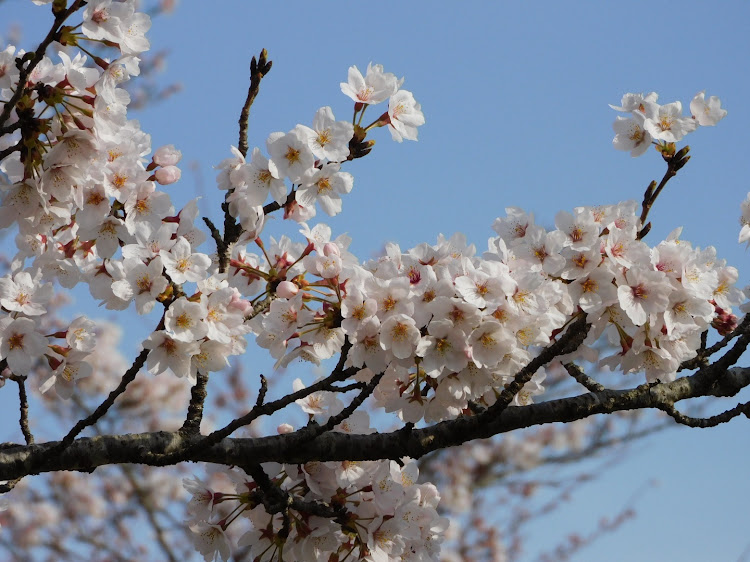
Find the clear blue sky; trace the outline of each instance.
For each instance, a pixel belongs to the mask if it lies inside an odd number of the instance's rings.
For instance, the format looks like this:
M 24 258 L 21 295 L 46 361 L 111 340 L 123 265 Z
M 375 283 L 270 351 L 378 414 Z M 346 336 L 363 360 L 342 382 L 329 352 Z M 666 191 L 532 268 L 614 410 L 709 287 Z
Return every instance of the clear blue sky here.
M 665 165 L 653 151 L 637 159 L 611 148 L 613 112 L 607 104 L 618 104 L 624 92 L 658 91 L 662 104 L 680 99 L 685 106 L 700 89 L 719 96 L 730 115 L 718 125 L 688 136 L 694 158 L 668 187 L 651 214 L 654 227 L 647 240 L 654 244 L 677 226 L 684 225 L 683 238 L 701 246 L 711 245 L 741 271 L 740 287 L 749 282 L 748 254 L 737 244 L 739 205 L 750 188 L 750 79 L 746 68 L 750 49 L 750 3 L 734 1 L 711 6 L 702 2 L 474 2 L 420 1 L 398 3 L 308 2 L 252 2 L 224 0 L 216 3 L 183 1 L 173 16 L 156 19 L 149 35 L 153 50 L 170 49 L 164 82 L 182 82 L 182 93 L 137 115 L 156 146 L 173 142 L 184 153 L 183 181 L 169 192 L 178 204 L 195 196 L 197 183 L 186 163 L 198 162 L 204 187 L 202 207 L 213 218 L 220 216 L 211 167 L 229 155 L 229 146 L 237 143 L 237 117 L 245 95 L 250 57 L 266 47 L 274 65 L 251 112 L 250 144 L 263 146 L 269 132 L 290 130 L 297 122 L 308 124 L 319 107 L 330 104 L 338 118 L 350 118 L 351 104 L 338 89 L 352 63 L 363 70 L 371 60 L 402 77 L 421 105 L 427 120 L 416 143 L 393 143 L 385 130 L 376 131 L 374 154 L 349 166 L 356 179 L 341 216 L 323 221 L 354 238 L 352 249 L 362 260 L 379 251 L 385 241 L 398 241 L 404 248 L 461 230 L 483 251 L 493 219 L 509 205 L 535 211 L 539 223 L 550 225 L 557 210 L 640 198 L 650 180 L 662 177 Z M 674 429 L 638 445 L 625 462 L 576 496 L 570 507 L 538 524 L 532 538 L 545 550 L 572 531 L 593 529 L 600 515 L 616 511 L 643 482 L 655 477 L 662 483 L 637 503 L 638 518 L 581 553 L 578 561 L 673 560 L 737 560 L 750 542 L 747 521 L 749 444 L 748 419 L 712 430 Z M 3 26 L 17 20 L 25 32 L 23 47 L 32 48 L 49 13 L 25 0 L 11 0 L 1 4 Z M 531 542 L 529 560 L 538 552 Z

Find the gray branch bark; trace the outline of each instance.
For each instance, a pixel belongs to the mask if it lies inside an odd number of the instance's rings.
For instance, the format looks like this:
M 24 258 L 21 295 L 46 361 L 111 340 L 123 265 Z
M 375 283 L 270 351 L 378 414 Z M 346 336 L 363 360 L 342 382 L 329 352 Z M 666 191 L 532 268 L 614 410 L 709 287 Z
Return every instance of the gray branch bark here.
M 627 390 L 607 390 L 495 412 L 490 409 L 482 413 L 439 423 L 423 429 L 405 428 L 394 432 L 357 435 L 333 432 L 326 432 L 301 442 L 295 433 L 258 438 L 226 438 L 211 447 L 197 450 L 184 460 L 218 463 L 225 465 L 241 465 L 271 461 L 299 464 L 314 460 L 323 461 L 396 459 L 406 456 L 418 458 L 430 452 L 480 438 L 486 438 L 518 429 L 552 422 L 570 422 L 598 414 L 607 414 L 620 411 L 663 407 L 686 399 L 704 396 L 733 396 L 750 384 L 750 368 L 735 367 L 719 372 L 714 365 L 670 383 L 646 384 Z M 103 465 L 126 463 L 153 464 L 155 456 L 183 451 L 200 440 L 201 436 L 175 432 L 155 432 L 149 433 L 79 438 L 53 458 L 45 458 L 45 452 L 57 446 L 56 442 L 27 445 L 5 445 L 0 452 L 0 480 L 9 480 L 43 472 L 70 470 L 90 472 Z

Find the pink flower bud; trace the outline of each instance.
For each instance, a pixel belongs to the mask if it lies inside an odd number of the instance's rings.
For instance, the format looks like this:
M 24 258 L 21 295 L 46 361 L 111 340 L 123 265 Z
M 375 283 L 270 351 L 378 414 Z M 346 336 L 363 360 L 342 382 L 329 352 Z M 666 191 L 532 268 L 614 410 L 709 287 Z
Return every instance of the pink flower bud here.
M 281 423 L 277 428 L 278 435 L 279 434 L 286 434 L 290 433 L 294 431 L 294 427 L 292 425 L 285 423 Z
M 180 160 L 182 156 L 181 151 L 177 150 L 172 144 L 160 147 L 153 153 L 153 161 L 156 165 L 165 167 L 176 165 Z
M 252 310 L 252 303 L 249 301 L 242 298 L 239 292 L 235 290 L 235 291 L 232 295 L 230 302 L 227 306 L 234 309 L 238 310 L 244 314 L 245 314 Z
M 288 299 L 294 297 L 298 293 L 299 289 L 297 285 L 292 282 L 284 280 L 279 283 L 276 289 L 276 293 L 279 297 Z
M 154 176 L 157 182 L 162 185 L 166 185 L 174 183 L 180 179 L 181 175 L 180 169 L 173 165 L 169 165 L 158 169 L 154 172 Z
M 329 242 L 325 244 L 323 249 L 323 253 L 326 257 L 333 255 L 340 256 L 340 250 L 337 244 Z

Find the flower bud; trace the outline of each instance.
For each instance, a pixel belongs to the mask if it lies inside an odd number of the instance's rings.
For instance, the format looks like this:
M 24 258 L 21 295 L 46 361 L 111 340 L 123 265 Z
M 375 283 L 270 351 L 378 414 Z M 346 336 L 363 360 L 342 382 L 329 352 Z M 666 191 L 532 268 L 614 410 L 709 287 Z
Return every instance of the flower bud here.
M 277 427 L 277 431 L 279 435 L 291 433 L 294 431 L 294 427 L 291 425 L 286 423 L 282 423 Z
M 340 256 L 340 250 L 337 244 L 329 242 L 325 244 L 323 250 L 323 254 L 328 257 L 332 255 Z
M 180 161 L 182 156 L 181 151 L 178 150 L 171 144 L 158 148 L 154 153 L 152 158 L 154 163 L 159 166 L 174 166 Z
M 285 280 L 279 283 L 276 289 L 276 293 L 279 297 L 288 299 L 293 297 L 300 291 L 297 285 L 290 281 Z
M 155 180 L 162 185 L 166 185 L 171 184 L 176 182 L 180 179 L 181 175 L 180 169 L 173 165 L 170 165 L 157 169 L 154 173 Z

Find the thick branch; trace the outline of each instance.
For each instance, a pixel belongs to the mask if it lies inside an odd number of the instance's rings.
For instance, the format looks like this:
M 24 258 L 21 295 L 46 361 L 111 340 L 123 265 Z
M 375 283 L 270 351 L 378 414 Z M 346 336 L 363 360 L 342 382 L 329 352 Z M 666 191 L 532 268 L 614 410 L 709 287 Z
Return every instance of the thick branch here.
M 206 388 L 208 381 L 208 375 L 198 371 L 196 383 L 191 390 L 191 399 L 188 408 L 186 419 L 181 429 L 183 431 L 192 434 L 198 434 L 200 431 L 200 426 L 202 419 L 205 399 L 207 395 Z
M 724 372 L 719 379 L 709 368 L 670 383 L 646 384 L 627 390 L 610 390 L 520 407 L 510 407 L 488 419 L 480 415 L 442 422 L 426 428 L 365 435 L 327 432 L 303 442 L 297 439 L 295 433 L 258 438 L 227 438 L 206 448 L 194 446 L 202 442 L 200 436 L 189 436 L 174 432 L 159 432 L 128 435 L 79 438 L 58 454 L 49 456 L 44 453 L 58 447 L 59 443 L 11 447 L 0 450 L 0 479 L 9 480 L 26 475 L 52 471 L 67 470 L 93 471 L 98 466 L 119 463 L 136 463 L 160 465 L 160 455 L 177 454 L 181 460 L 210 462 L 228 465 L 246 465 L 250 458 L 254 464 L 272 461 L 297 464 L 311 461 L 395 459 L 405 456 L 418 458 L 429 452 L 469 441 L 546 423 L 575 421 L 597 414 L 605 414 L 620 411 L 654 408 L 701 396 L 729 396 L 750 385 L 750 368 L 735 367 Z M 46 457 L 42 466 L 34 466 L 34 458 Z M 185 456 L 180 453 L 191 448 L 192 454 Z

